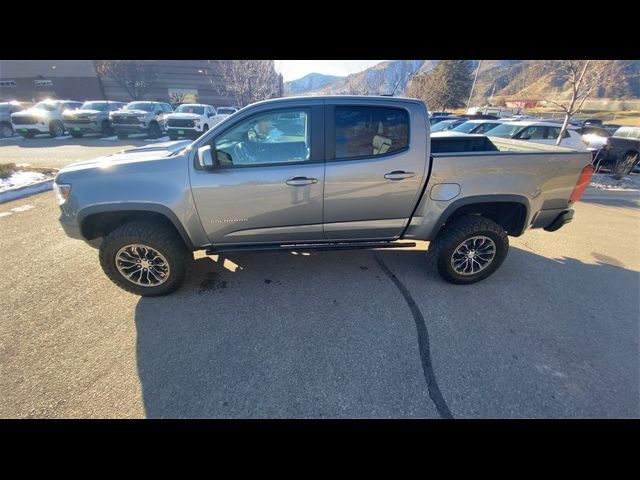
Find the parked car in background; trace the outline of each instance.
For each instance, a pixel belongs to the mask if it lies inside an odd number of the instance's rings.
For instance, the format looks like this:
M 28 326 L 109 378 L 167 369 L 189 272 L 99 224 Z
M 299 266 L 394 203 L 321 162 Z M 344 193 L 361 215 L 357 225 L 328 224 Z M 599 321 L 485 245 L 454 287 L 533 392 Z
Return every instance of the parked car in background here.
M 466 118 L 454 117 L 449 117 L 449 119 L 438 122 L 434 125 L 431 126 L 431 131 L 432 133 L 449 131 L 458 126 L 468 121 Z
M 502 120 L 498 119 L 496 120 L 468 120 L 458 125 L 451 129 L 445 131 L 435 132 L 441 135 L 453 135 L 476 134 L 483 134 L 505 122 Z
M 462 118 L 460 117 L 451 115 L 447 114 L 448 115 L 434 115 L 429 117 L 429 119 L 430 125 L 434 125 L 442 121 L 446 120 L 457 119 Z
M 440 111 L 430 112 L 430 117 L 439 116 L 448 116 L 452 114 L 449 112 Z
M 215 125 L 237 112 L 240 109 L 237 107 L 218 107 L 216 110 L 216 114 L 213 120 L 214 120 L 213 125 Z
M 585 119 L 581 118 L 573 118 L 570 123 L 581 127 L 589 125 L 596 126 L 602 126 L 603 123 L 602 120 L 590 118 Z
M 103 101 L 85 101 L 79 109 L 71 110 L 66 110 L 63 114 L 63 120 L 65 129 L 72 136 L 77 138 L 89 133 L 99 133 L 107 136 L 112 135 L 111 123 L 109 118 L 109 114 L 120 109 L 126 105 L 126 102 Z
M 179 105 L 174 112 L 166 116 L 167 130 L 169 136 L 171 140 L 175 140 L 181 137 L 197 138 L 203 133 L 209 130 L 215 123 L 216 110 L 212 105 L 191 103 Z
M 461 118 L 465 118 L 470 120 L 474 119 L 478 119 L 495 120 L 501 118 L 495 115 L 477 114 L 462 114 L 458 116 Z
M 490 137 L 497 137 L 524 140 L 532 142 L 551 145 L 555 145 L 561 130 L 561 125 L 552 122 L 530 121 L 508 121 L 484 133 Z M 574 127 L 569 127 L 564 133 L 562 141 L 560 146 L 571 148 L 578 150 L 587 150 L 586 146 L 582 141 L 582 137 Z
M 138 134 L 142 133 L 147 134 L 149 138 L 159 138 L 166 130 L 166 124 L 165 117 L 174 111 L 170 104 L 162 102 L 146 101 L 135 101 L 127 104 L 121 109 L 111 113 L 110 118 L 113 130 L 120 139 L 126 138 L 131 134 Z
M 30 108 L 33 104 L 25 102 L 2 102 L 0 105 L 0 138 L 8 138 L 13 136 L 15 132 L 14 131 L 11 120 L 11 114 L 17 112 Z
M 619 124 L 603 124 L 602 127 L 603 128 L 607 130 L 613 135 L 617 129 L 618 130 L 621 127 L 623 126 Z
M 600 150 L 606 144 L 609 137 L 613 134 L 608 130 L 599 126 L 587 125 L 577 130 L 582 136 L 583 143 L 590 149 L 594 149 L 596 151 Z
M 46 100 L 36 103 L 32 108 L 11 114 L 11 119 L 14 130 L 26 138 L 31 138 L 38 134 L 48 133 L 52 137 L 58 137 L 64 135 L 65 129 L 63 119 L 63 113 L 68 110 L 78 109 L 82 106 L 82 102 L 67 100 Z
M 640 148 L 640 126 L 622 126 L 610 137 L 597 158 L 596 163 L 597 168 L 603 166 L 609 168 L 613 174 L 615 178 L 620 179 L 627 175 L 638 165 Z

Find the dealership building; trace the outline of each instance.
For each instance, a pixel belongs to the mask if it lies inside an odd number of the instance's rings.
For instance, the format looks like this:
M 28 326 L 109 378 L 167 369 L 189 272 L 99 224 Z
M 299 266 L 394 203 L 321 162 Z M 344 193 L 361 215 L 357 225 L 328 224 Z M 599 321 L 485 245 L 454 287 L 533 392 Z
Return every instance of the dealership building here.
M 36 101 L 47 98 L 78 100 L 97 100 L 132 101 L 127 91 L 111 78 L 99 76 L 96 69 L 101 60 L 0 60 L 0 101 Z M 229 106 L 235 103 L 233 99 L 224 94 L 224 88 L 219 61 L 199 60 L 149 60 L 158 74 L 156 83 L 144 96 L 144 100 L 167 101 L 174 103 L 187 102 L 198 102 L 220 106 Z

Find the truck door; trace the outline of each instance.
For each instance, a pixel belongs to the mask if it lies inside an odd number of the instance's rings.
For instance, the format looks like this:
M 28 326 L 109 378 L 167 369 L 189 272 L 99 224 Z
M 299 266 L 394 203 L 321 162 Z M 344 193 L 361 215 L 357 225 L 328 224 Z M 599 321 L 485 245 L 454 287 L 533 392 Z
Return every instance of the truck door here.
M 394 106 L 376 106 L 338 103 L 326 105 L 325 115 L 326 129 L 326 161 L 323 221 L 325 238 L 330 239 L 388 239 L 397 238 L 408 223 L 418 199 L 427 164 L 427 147 L 426 114 L 415 105 L 411 109 Z
M 217 244 L 265 242 L 270 243 L 316 240 L 322 240 L 322 196 L 324 181 L 324 169 L 323 106 L 319 104 L 314 107 L 273 108 L 238 119 L 211 139 L 210 144 L 218 164 L 211 170 L 192 169 L 191 185 L 197 211 L 210 242 Z

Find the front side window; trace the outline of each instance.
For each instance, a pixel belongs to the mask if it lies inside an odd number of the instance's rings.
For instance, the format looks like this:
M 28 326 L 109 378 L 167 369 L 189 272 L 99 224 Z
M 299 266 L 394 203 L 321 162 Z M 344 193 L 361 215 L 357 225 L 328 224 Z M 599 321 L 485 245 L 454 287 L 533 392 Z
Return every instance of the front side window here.
M 518 138 L 524 140 L 546 139 L 545 132 L 546 128 L 543 126 L 530 126 L 525 129 L 518 135 L 513 138 Z
M 402 150 L 408 147 L 409 135 L 409 116 L 406 110 L 395 108 L 377 107 L 341 106 L 335 106 L 336 159 L 343 159 L 373 156 L 387 154 Z
M 501 124 L 497 123 L 494 123 L 486 122 L 488 123 L 483 123 L 474 129 L 472 133 L 477 134 L 483 134 L 494 128 L 499 125 Z
M 234 113 L 235 113 L 236 110 L 231 108 L 219 108 L 218 110 L 218 114 L 230 115 Z
M 216 138 L 215 145 L 218 162 L 221 167 L 247 166 L 310 161 L 310 115 L 308 109 L 292 109 L 265 113 L 255 115 L 234 126 Z

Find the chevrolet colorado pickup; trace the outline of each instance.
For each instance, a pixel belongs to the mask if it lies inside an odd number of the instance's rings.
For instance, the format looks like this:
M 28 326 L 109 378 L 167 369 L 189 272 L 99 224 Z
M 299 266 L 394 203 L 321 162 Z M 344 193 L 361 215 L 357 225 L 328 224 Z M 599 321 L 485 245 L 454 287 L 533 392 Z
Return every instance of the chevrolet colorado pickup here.
M 573 218 L 572 204 L 580 198 L 592 173 L 590 152 L 520 141 L 481 136 L 429 138 L 429 117 L 424 102 L 405 98 L 358 96 L 314 96 L 266 100 L 246 107 L 194 140 L 153 145 L 71 165 L 59 171 L 53 184 L 61 209 L 60 223 L 67 234 L 99 248 L 99 261 L 106 275 L 121 288 L 143 296 L 164 295 L 177 289 L 183 281 L 195 249 L 217 254 L 233 251 L 294 251 L 415 246 L 414 240 L 429 240 L 427 259 L 446 281 L 464 285 L 487 278 L 503 263 L 509 249 L 508 236 L 520 236 L 529 228 L 559 229 Z

